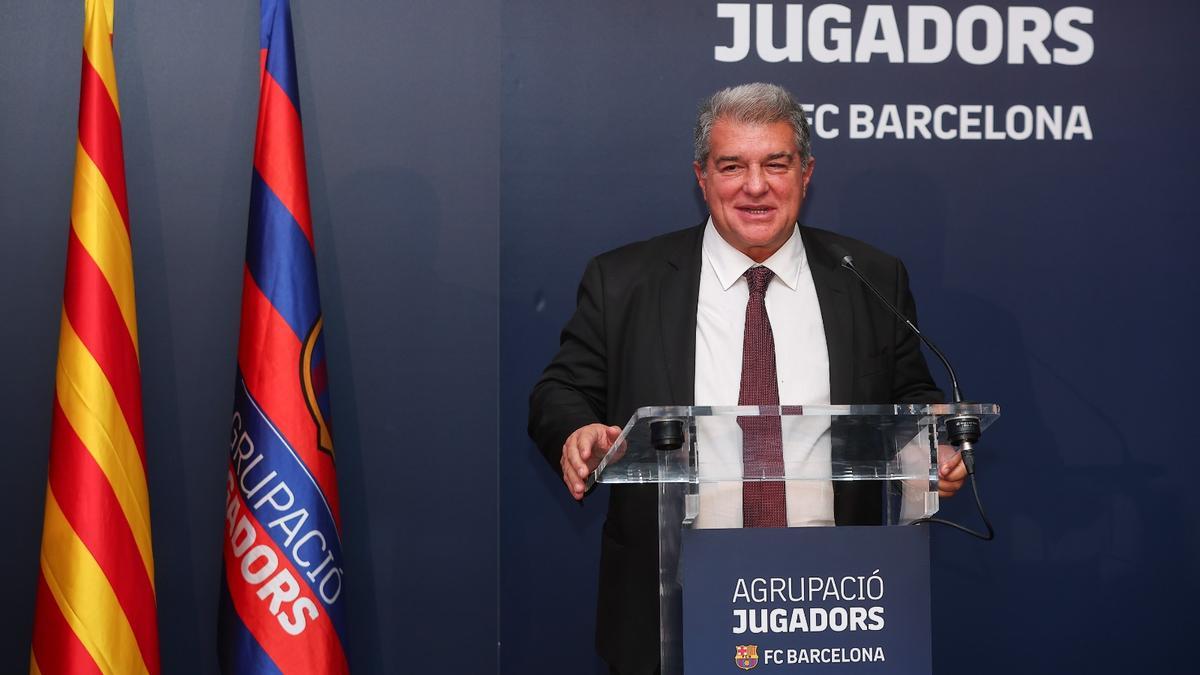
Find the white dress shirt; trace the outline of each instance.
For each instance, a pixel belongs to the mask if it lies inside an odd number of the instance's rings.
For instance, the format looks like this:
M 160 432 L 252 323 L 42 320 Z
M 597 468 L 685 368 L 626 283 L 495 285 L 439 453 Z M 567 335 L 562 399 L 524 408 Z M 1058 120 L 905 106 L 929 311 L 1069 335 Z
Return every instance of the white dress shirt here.
M 828 405 L 830 401 L 828 352 L 818 298 L 798 228 L 794 228 L 791 238 L 774 254 L 761 264 L 775 272 L 764 298 L 775 344 L 779 397 L 782 405 Z M 696 328 L 695 397 L 696 405 L 733 406 L 738 404 L 746 311 L 750 288 L 742 273 L 758 264 L 728 243 L 717 232 L 710 218 L 704 233 Z M 829 418 L 785 417 L 782 424 L 785 476 L 797 478 L 830 473 Z M 742 433 L 733 416 L 698 420 L 698 463 L 702 481 L 710 476 L 732 477 L 741 475 Z M 788 526 L 833 525 L 833 491 L 829 480 L 788 480 L 786 490 Z M 742 491 L 740 481 L 700 483 L 700 514 L 694 526 L 712 528 L 742 527 Z

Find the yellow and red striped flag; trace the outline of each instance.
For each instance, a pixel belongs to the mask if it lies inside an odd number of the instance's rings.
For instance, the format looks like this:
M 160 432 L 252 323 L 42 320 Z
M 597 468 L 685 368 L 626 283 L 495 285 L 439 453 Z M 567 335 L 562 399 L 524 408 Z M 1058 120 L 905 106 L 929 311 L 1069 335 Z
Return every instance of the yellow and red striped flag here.
M 131 248 L 117 90 L 112 48 L 113 0 L 86 0 L 79 122 L 56 381 L 48 477 L 30 671 L 35 675 L 66 673 L 159 673 L 154 580 Z

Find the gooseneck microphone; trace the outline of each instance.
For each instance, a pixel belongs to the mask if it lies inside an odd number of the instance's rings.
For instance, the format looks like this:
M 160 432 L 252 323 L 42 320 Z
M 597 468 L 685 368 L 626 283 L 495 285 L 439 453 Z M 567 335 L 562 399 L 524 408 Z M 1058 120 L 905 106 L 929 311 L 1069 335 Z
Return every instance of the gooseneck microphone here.
M 858 270 L 854 263 L 852 256 L 839 246 L 833 244 L 834 253 L 840 256 L 840 265 L 849 270 L 899 319 L 919 338 L 926 344 L 942 363 L 948 373 L 951 383 L 953 399 L 955 403 L 962 403 L 963 401 L 956 375 L 949 361 L 938 347 L 920 332 L 918 328 L 891 303 L 876 287 L 871 281 Z
M 842 247 L 832 243 L 831 248 L 839 260 L 841 266 L 851 272 L 901 321 L 937 356 L 947 372 L 951 382 L 953 402 L 959 405 L 964 402 L 954 369 L 945 355 L 931 340 L 924 336 L 911 320 L 899 311 L 855 265 L 852 256 Z M 948 437 L 952 445 L 964 451 L 964 458 L 969 473 L 974 473 L 973 445 L 981 435 L 979 418 L 968 415 L 956 415 L 945 420 Z
M 949 525 L 980 538 L 990 541 L 994 536 L 994 531 L 984 512 L 978 493 L 975 480 L 974 443 L 981 437 L 981 425 L 978 416 L 961 413 L 944 419 L 948 440 L 959 451 L 971 482 L 979 512 L 987 528 L 986 535 L 951 522 L 935 518 L 927 518 L 918 520 Z M 912 321 L 898 310 L 855 265 L 853 258 L 844 248 L 836 244 L 830 244 L 830 248 L 839 260 L 841 266 L 851 272 L 901 321 L 937 356 L 947 372 L 951 382 L 953 401 L 956 405 L 966 403 L 963 399 L 956 375 L 948 359 L 932 341 L 922 334 Z

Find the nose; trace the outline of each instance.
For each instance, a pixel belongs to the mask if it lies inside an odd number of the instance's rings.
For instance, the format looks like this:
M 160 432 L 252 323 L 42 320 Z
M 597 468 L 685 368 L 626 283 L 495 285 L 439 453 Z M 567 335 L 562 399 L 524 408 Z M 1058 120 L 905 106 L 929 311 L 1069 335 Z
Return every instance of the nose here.
M 752 196 L 760 196 L 766 193 L 769 188 L 765 173 L 762 167 L 756 164 L 751 164 L 748 168 L 745 181 L 743 185 L 743 191 Z

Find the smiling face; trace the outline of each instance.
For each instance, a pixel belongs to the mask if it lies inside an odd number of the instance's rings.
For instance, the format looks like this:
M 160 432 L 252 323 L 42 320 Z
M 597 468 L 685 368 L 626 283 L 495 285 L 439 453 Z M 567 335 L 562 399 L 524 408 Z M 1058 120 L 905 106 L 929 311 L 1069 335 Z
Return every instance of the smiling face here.
M 791 235 L 804 199 L 814 165 L 812 157 L 802 168 L 800 153 L 795 144 L 791 125 L 786 121 L 761 124 L 737 122 L 722 118 L 713 123 L 709 144 L 709 155 L 704 166 L 694 162 L 694 171 L 718 233 L 731 245 L 760 264 L 781 247 Z

